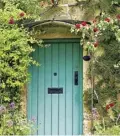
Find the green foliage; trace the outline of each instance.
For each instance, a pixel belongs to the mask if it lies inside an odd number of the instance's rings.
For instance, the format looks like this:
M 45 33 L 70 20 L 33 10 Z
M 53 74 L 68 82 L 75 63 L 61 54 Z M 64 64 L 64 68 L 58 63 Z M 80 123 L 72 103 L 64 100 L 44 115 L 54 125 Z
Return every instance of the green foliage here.
M 120 126 L 114 126 L 110 128 L 107 128 L 106 130 L 101 133 L 101 134 L 105 134 L 105 135 L 109 134 L 110 135 L 120 135 Z
M 15 23 L 18 21 L 24 18 L 28 18 L 28 17 L 25 13 L 25 12 L 20 9 L 18 9 L 16 5 L 13 5 L 9 3 L 7 3 L 6 5 L 5 3 L 4 9 L 0 9 L 0 55 L 0 98 L 1 102 L 6 102 L 13 101 L 13 100 L 19 103 L 20 101 L 20 90 L 27 82 L 29 78 L 28 69 L 28 67 L 32 64 L 38 65 L 38 63 L 32 59 L 33 58 L 29 55 L 35 50 L 31 47 L 33 43 L 37 43 L 39 46 L 41 43 L 41 42 L 36 40 L 30 36 L 32 32 L 29 32 L 28 29 L 23 27 L 21 23 L 21 27 L 20 27 Z M 23 12 L 23 16 L 19 15 Z
M 40 1 L 42 0 L 2 0 L 3 3 L 5 3 L 5 5 L 9 5 L 10 8 L 12 5 L 16 5 L 17 9 L 21 9 L 23 11 L 27 14 L 28 17 L 29 15 L 29 19 L 30 18 L 34 19 L 32 18 L 39 20 L 40 18 L 40 16 L 39 16 L 42 11 L 42 7 L 40 5 Z
M 1 105 L 0 108 L 0 135 L 28 135 L 35 132 L 35 128 L 33 127 L 35 122 L 33 121 L 35 120 L 29 120 L 29 122 L 22 112 L 18 112 L 15 108 L 14 103 L 11 103 L 9 107 L 8 105 L 7 109 L 5 106 Z
M 91 103 L 94 109 L 95 108 L 96 108 L 100 117 L 96 118 L 100 120 L 100 124 L 94 124 L 94 128 L 93 129 L 95 130 L 96 134 L 120 134 L 120 130 L 119 132 L 120 126 L 120 118 L 119 113 L 120 115 L 120 109 L 119 111 L 120 104 L 118 100 L 117 101 L 117 96 L 120 92 L 120 84 L 119 86 L 120 80 L 120 15 L 114 15 L 114 17 L 111 16 L 106 14 L 102 14 L 99 19 L 96 19 L 91 22 L 91 26 L 85 22 L 80 23 L 82 24 L 77 24 L 73 27 L 70 30 L 80 36 L 83 47 L 87 52 L 88 55 L 91 55 L 91 59 L 88 72 L 88 78 L 91 82 L 91 86 L 94 86 L 94 88 L 90 88 L 86 91 L 85 92 L 85 96 L 84 98 L 88 106 L 90 111 L 91 111 Z M 95 119 L 93 119 L 94 121 L 95 123 Z M 104 117 L 104 122 L 103 120 Z
M 29 46 L 27 42 L 30 40 L 26 37 L 26 32 L 21 29 L 16 27 L 16 28 L 17 29 L 13 28 L 9 30 L 10 29 L 5 29 L 5 28 L 0 31 L 1 35 L 0 36 L 1 43 L 0 44 L 0 72 L 2 77 L 4 77 L 4 79 L 1 79 L 1 83 L 0 88 L 13 87 L 19 87 L 23 85 L 26 81 L 27 74 L 25 74 L 27 70 L 27 68 L 32 61 L 32 58 L 28 55 L 33 51 L 32 47 Z
M 111 127 L 109 127 L 106 129 L 103 128 L 102 125 L 98 124 L 96 125 L 95 126 L 96 129 L 95 134 L 98 135 L 120 135 L 120 126 L 119 125 L 115 125 Z
M 117 105 L 119 105 L 119 103 L 117 100 L 117 94 L 119 94 L 120 87 L 119 82 L 120 84 L 120 64 L 119 66 L 120 58 L 120 46 L 118 37 L 116 37 L 116 33 L 119 31 L 119 27 L 113 26 L 113 24 L 111 28 L 110 26 L 108 27 L 107 25 L 107 30 L 103 31 L 104 32 L 103 35 L 100 36 L 100 39 L 99 39 L 102 46 L 100 47 L 98 47 L 99 52 L 100 52 L 102 48 L 103 52 L 99 55 L 99 54 L 97 56 L 98 51 L 96 49 L 96 53 L 94 55 L 93 61 L 90 62 L 90 66 L 92 66 L 93 71 L 94 71 L 92 76 L 96 77 L 95 78 L 95 90 L 97 93 L 98 98 L 98 102 L 95 102 L 94 100 L 96 99 L 96 95 L 94 93 L 94 99 L 93 99 L 94 103 L 94 107 L 97 107 L 98 110 L 100 115 L 104 117 L 105 119 L 106 130 L 99 132 L 96 134 L 120 134 L 119 131 L 120 127 L 118 126 L 114 126 L 116 123 L 117 118 L 120 112 L 120 111 Z M 107 110 L 106 107 L 106 106 L 111 103 L 115 103 L 115 106 Z M 118 120 L 117 124 L 119 124 L 120 124 L 120 120 Z M 114 29 L 115 31 L 112 30 Z
M 82 7 L 85 12 L 85 16 L 83 16 L 87 19 L 89 18 L 90 20 L 92 16 L 93 17 L 99 18 L 100 15 L 104 12 L 108 14 L 111 14 L 113 16 L 118 13 L 119 13 L 120 10 L 114 5 L 117 4 L 119 5 L 120 4 L 120 0 L 85 0 L 86 2 Z
M 73 27 L 71 28 L 71 32 L 73 32 L 78 35 L 80 35 L 81 39 L 81 43 L 85 49 L 89 52 L 94 52 L 97 46 L 100 44 L 102 45 L 104 40 L 105 43 L 105 41 L 109 41 L 111 38 L 114 39 L 119 42 L 120 35 L 119 32 L 120 28 L 119 30 L 120 24 L 120 17 L 118 15 L 114 18 L 110 17 L 110 16 L 103 13 L 100 18 L 99 20 L 93 20 L 90 25 L 85 22 L 80 23 L 82 24 L 77 24 Z
M 117 96 L 120 92 L 120 84 L 119 86 L 120 80 L 120 68 L 118 64 L 120 61 L 120 46 L 118 41 L 116 41 L 115 36 L 113 39 L 112 35 L 111 34 L 111 38 L 102 42 L 103 47 L 98 47 L 94 55 L 93 61 L 90 62 L 90 64 L 88 74 L 91 80 L 91 76 L 95 78 L 94 87 L 95 85 L 94 90 L 95 90 L 93 100 L 93 106 L 97 108 L 98 112 L 99 113 L 101 122 L 102 122 L 102 117 L 104 117 L 105 127 L 106 128 L 104 131 L 103 126 L 103 125 L 98 126 L 98 129 L 96 124 L 94 124 L 95 133 L 98 134 L 119 134 L 120 131 L 118 131 L 120 128 L 119 126 L 114 126 L 116 125 L 120 125 L 120 119 L 118 118 L 120 113 L 120 102 L 116 99 L 118 99 Z M 86 100 L 87 105 L 89 105 L 89 111 L 91 107 L 90 106 L 92 92 L 91 89 L 93 88 L 91 88 L 85 92 Z M 107 110 L 107 105 L 111 104 L 109 103 L 113 103 L 116 104 L 108 109 Z M 99 126 L 103 127 L 98 130 Z M 92 76 L 91 74 L 91 70 L 93 70 Z M 101 52 L 102 51 L 101 55 L 97 53 Z M 97 93 L 97 98 L 96 96 Z

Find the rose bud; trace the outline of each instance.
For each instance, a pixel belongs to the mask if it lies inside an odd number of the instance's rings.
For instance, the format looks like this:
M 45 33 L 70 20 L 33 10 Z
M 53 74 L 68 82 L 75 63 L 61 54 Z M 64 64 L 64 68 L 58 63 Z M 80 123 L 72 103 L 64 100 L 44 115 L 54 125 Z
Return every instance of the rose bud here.
M 119 21 L 120 19 L 120 14 L 116 16 Z
M 12 16 L 9 21 L 9 24 L 14 24 L 14 20 Z
M 96 32 L 98 31 L 98 28 L 94 28 L 93 31 Z
M 97 47 L 99 44 L 100 43 L 96 42 L 94 43 L 94 47 Z
M 21 16 L 19 17 L 24 17 L 25 13 L 23 12 L 22 11 L 19 15 Z
M 107 105 L 106 106 L 106 110 L 107 110 L 114 106 L 115 104 L 116 103 L 111 103 Z
M 80 24 L 76 24 L 75 26 L 78 30 L 80 28 Z
M 110 22 L 110 19 L 109 18 L 105 18 L 105 19 L 106 22 Z
M 113 103 L 108 104 L 111 106 L 109 107 L 112 107 L 116 104 Z
M 86 26 L 87 24 L 84 20 L 81 24 L 82 26 Z

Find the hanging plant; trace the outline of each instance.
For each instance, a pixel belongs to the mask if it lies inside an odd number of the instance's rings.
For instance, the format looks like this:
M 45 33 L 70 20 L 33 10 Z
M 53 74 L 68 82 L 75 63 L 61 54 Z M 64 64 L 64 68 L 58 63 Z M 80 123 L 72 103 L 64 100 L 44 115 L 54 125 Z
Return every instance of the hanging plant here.
M 92 58 L 88 55 L 85 56 L 83 56 L 83 60 L 88 61 Z
M 89 51 L 88 49 L 85 56 L 83 56 L 83 60 L 86 61 L 90 61 L 91 57 L 89 53 Z

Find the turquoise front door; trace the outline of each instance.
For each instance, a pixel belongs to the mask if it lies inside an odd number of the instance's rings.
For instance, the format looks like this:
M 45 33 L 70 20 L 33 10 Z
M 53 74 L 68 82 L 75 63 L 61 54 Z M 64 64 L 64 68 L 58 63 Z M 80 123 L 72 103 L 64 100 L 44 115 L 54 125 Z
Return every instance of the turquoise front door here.
M 40 67 L 32 66 L 30 67 L 31 81 L 29 86 L 28 95 L 28 117 L 29 119 L 34 118 L 36 118 L 36 122 L 35 127 L 37 131 L 36 134 L 41 135 L 77 135 L 82 134 L 83 126 L 83 118 L 82 113 L 83 115 L 82 100 L 82 50 L 79 43 L 79 39 L 67 39 L 65 40 L 58 39 L 54 40 L 47 40 L 46 39 L 45 44 L 50 46 L 49 47 L 41 48 L 37 46 L 35 47 L 36 51 L 33 54 L 33 58 L 38 61 L 41 65 Z

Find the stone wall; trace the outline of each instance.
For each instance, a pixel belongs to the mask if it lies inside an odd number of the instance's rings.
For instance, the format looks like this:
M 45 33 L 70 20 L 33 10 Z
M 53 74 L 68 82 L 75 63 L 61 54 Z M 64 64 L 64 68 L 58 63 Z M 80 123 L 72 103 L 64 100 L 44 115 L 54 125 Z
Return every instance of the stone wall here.
M 43 1 L 43 7 L 45 7 L 40 15 L 41 15 L 41 20 L 52 19 L 62 19 L 60 20 L 64 19 L 79 20 L 89 20 L 87 19 L 86 18 L 86 14 L 84 17 L 84 11 L 81 6 L 81 5 L 76 6 L 77 2 L 76 4 L 76 0 L 58 0 L 58 5 L 54 6 L 51 5 L 46 2 Z

